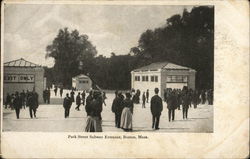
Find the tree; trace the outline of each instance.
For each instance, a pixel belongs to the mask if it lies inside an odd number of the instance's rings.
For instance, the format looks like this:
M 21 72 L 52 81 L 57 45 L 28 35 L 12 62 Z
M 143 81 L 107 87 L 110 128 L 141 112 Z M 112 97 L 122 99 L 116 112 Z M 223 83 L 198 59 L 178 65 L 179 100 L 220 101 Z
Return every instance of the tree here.
M 58 83 L 62 83 L 64 86 L 69 87 L 71 86 L 71 80 L 73 76 L 77 75 L 82 72 L 82 73 L 87 72 L 92 62 L 94 57 L 97 53 L 96 49 L 88 39 L 88 35 L 80 35 L 78 31 L 76 30 L 71 31 L 73 32 L 69 32 L 67 28 L 63 28 L 65 29 L 60 29 L 52 44 L 47 46 L 46 51 L 46 58 L 50 57 L 54 58 L 55 62 L 54 66 L 54 70 L 56 74 L 55 81 Z M 79 62 L 82 61 L 83 66 L 82 67 L 82 71 L 79 67 Z
M 143 33 L 142 33 L 138 42 L 138 46 L 131 48 L 131 50 L 137 58 L 137 62 L 146 64 L 149 63 L 163 61 L 167 61 L 186 66 L 193 68 L 197 71 L 197 88 L 203 89 L 206 88 L 213 88 L 213 79 L 214 51 L 214 8 L 212 7 L 200 6 L 202 7 L 194 7 L 189 13 L 185 8 L 182 15 L 174 15 L 166 20 L 166 26 L 152 30 L 147 30 Z

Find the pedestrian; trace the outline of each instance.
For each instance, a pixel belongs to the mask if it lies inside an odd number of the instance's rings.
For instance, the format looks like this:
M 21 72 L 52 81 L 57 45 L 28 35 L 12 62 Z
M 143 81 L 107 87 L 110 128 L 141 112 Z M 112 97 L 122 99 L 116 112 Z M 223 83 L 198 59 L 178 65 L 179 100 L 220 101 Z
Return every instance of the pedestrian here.
M 72 101 L 72 103 L 76 101 L 75 100 L 74 98 L 75 92 L 73 90 L 73 88 L 70 94 L 70 97 Z
M 100 116 L 101 116 L 100 114 L 102 111 L 102 106 L 101 93 L 96 91 L 96 92 L 93 93 L 93 98 L 89 104 L 89 115 L 87 119 L 86 125 L 85 132 L 102 132 L 102 128 L 101 121 L 102 120 Z M 87 106 L 87 103 L 86 104 Z
M 57 91 L 58 89 L 56 85 L 54 89 L 55 96 L 57 96 Z
M 188 114 L 189 102 L 189 98 L 188 91 L 183 91 L 182 100 L 182 107 L 183 115 L 183 119 L 187 119 L 188 118 Z
M 26 102 L 25 104 L 26 100 L 26 95 L 24 91 L 24 89 L 20 94 L 20 95 L 22 106 L 25 110 L 25 106 Z
M 9 93 L 7 93 L 5 104 L 5 108 L 6 110 L 9 105 L 10 107 L 11 101 L 11 97 Z
M 145 92 L 143 92 L 142 99 L 142 108 L 146 108 L 145 105 L 146 99 Z
M 75 109 L 78 111 L 80 111 L 79 106 L 80 108 L 81 103 L 81 99 L 80 94 L 79 92 L 76 98 L 76 103 L 77 107 Z
M 180 106 L 182 102 L 181 99 L 181 91 L 182 90 L 178 89 L 177 93 L 176 97 L 177 95 L 177 106 L 178 110 L 180 110 Z
M 17 119 L 19 119 L 20 110 L 22 107 L 22 102 L 18 92 L 16 92 L 15 95 L 15 97 L 13 101 L 13 106 L 15 110 Z
M 43 98 L 45 104 L 47 100 L 47 91 L 46 88 L 43 92 Z
M 11 100 L 10 105 L 11 110 L 15 109 L 14 108 L 14 103 L 15 95 L 14 92 L 11 96 Z
M 120 128 L 121 114 L 122 114 L 123 106 L 123 100 L 124 98 L 122 94 L 120 93 L 122 92 L 115 92 L 116 97 L 115 98 L 113 101 L 112 106 L 111 108 L 113 113 L 115 113 L 115 126 L 118 128 Z
M 85 100 L 86 94 L 84 89 L 82 93 L 81 92 L 82 100 L 83 105 L 85 105 Z
M 171 117 L 172 117 L 172 121 L 174 121 L 175 115 L 175 110 L 177 107 L 177 101 L 176 92 L 175 90 L 171 92 L 170 92 L 167 102 L 168 113 L 169 121 L 169 122 L 171 121 Z
M 107 99 L 106 94 L 104 91 L 102 94 L 102 103 L 106 106 L 105 100 Z
M 70 98 L 68 93 L 67 93 L 65 98 L 64 99 L 63 106 L 65 110 L 64 117 L 67 118 L 69 117 L 70 110 L 72 103 L 72 99 Z
M 60 96 L 62 99 L 63 91 L 63 87 L 60 87 Z
M 27 105 L 29 108 L 30 119 L 31 118 L 33 118 L 33 113 L 35 118 L 36 116 L 36 103 L 35 99 L 36 101 L 34 93 L 32 92 L 28 94 Z
M 205 104 L 206 100 L 206 95 L 204 90 L 202 90 L 201 94 L 201 98 L 202 104 Z
M 192 97 L 192 102 L 194 106 L 195 110 L 196 109 L 199 101 L 199 95 L 197 90 L 195 90 Z
M 123 103 L 123 107 L 124 107 L 122 112 L 121 117 L 120 127 L 125 131 L 132 131 L 132 121 L 133 111 L 134 105 L 132 100 L 131 99 L 131 95 L 128 91 L 125 95 L 126 95 L 126 98 Z
M 90 105 L 90 104 L 93 99 L 93 91 L 90 91 L 89 94 L 86 99 L 86 103 L 85 110 L 87 114 L 88 117 L 90 114 L 90 107 L 89 109 Z
M 163 106 L 161 97 L 159 97 L 158 92 L 159 94 L 159 90 L 158 88 L 154 88 L 156 89 L 154 90 L 155 94 L 151 99 L 151 105 L 152 121 L 152 128 L 156 130 L 160 129 L 159 126 L 160 119 L 161 113 L 163 109 Z
M 148 104 L 149 96 L 149 89 L 147 89 L 146 94 L 146 100 Z
M 51 98 L 50 88 L 48 88 L 47 91 L 47 103 L 50 104 L 50 96 Z

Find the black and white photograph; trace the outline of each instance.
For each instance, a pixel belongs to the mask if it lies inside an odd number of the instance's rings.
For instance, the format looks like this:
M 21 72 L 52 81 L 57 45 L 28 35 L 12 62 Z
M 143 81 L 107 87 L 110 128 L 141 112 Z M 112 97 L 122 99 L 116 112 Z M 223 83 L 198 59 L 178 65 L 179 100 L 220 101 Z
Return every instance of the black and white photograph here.
M 101 5 L 47 4 L 5 4 L 4 9 L 4 36 L 3 73 L 4 77 L 3 84 L 3 131 L 24 132 L 154 132 L 186 132 L 213 133 L 213 103 L 214 97 L 213 93 L 214 67 L 214 6 L 168 5 Z
M 3 0 L 1 4 L 1 68 L 0 151 L 0 158 L 186 158 L 249 158 L 249 31 L 249 1 L 245 0 L 174 0 L 90 0 Z

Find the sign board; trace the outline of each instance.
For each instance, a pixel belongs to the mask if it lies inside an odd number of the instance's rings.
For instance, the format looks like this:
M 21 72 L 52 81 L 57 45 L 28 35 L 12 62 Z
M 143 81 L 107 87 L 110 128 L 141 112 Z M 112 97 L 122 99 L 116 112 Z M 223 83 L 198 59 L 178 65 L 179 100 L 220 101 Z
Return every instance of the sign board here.
M 29 74 L 4 74 L 4 83 L 34 83 L 35 81 L 35 75 Z

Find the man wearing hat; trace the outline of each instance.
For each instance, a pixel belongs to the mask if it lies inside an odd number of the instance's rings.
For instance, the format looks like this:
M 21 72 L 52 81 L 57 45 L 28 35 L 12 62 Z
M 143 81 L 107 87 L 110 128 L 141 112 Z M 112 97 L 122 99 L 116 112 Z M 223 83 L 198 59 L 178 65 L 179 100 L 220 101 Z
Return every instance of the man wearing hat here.
M 158 92 L 159 94 L 159 89 L 157 88 L 155 88 L 155 94 L 151 99 L 151 105 L 150 109 L 151 107 L 152 119 L 152 128 L 156 130 L 160 129 L 159 128 L 159 124 L 161 113 L 163 109 L 162 100 L 160 96 L 159 98 Z

